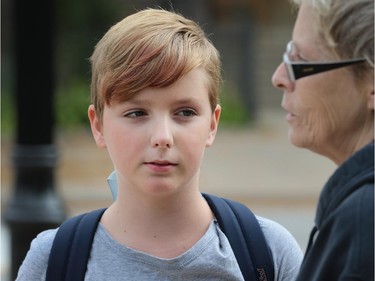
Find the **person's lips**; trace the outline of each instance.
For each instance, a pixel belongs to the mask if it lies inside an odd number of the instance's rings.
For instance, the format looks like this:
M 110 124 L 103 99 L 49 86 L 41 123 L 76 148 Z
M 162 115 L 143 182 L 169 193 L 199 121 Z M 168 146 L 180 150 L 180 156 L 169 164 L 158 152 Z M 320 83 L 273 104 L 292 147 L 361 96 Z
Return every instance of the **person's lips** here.
M 286 121 L 289 123 L 293 122 L 297 117 L 293 112 L 294 111 L 290 110 L 286 104 L 282 104 L 283 109 L 285 110 L 287 114 L 286 117 Z
M 145 162 L 145 165 L 155 172 L 159 172 L 163 173 L 168 172 L 174 168 L 178 164 L 165 160 L 155 160 L 151 161 Z
M 294 121 L 297 117 L 296 115 L 291 112 L 287 112 L 286 119 L 288 123 L 289 121 L 289 123 Z

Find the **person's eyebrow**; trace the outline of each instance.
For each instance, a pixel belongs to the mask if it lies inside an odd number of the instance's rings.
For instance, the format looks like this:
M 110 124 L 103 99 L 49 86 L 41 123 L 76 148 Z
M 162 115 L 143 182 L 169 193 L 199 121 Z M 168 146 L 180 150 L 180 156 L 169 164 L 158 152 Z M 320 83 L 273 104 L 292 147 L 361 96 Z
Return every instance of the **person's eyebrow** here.
M 188 104 L 191 104 L 198 105 L 205 101 L 203 100 L 205 99 L 198 97 L 200 98 L 194 97 L 187 97 L 189 98 L 184 98 L 173 100 L 171 103 L 171 105 L 177 106 L 181 105 L 180 106 Z M 144 105 L 146 106 L 151 104 L 152 102 L 147 98 L 143 98 L 135 97 L 126 101 L 126 103 L 134 105 Z

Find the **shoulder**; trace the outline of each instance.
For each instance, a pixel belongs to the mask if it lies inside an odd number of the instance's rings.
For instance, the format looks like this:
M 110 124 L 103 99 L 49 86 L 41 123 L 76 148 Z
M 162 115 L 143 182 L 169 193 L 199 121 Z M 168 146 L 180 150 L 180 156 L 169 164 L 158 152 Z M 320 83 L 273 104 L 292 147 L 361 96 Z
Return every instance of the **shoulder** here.
M 51 229 L 42 232 L 35 237 L 32 242 L 29 250 L 20 268 L 18 273 L 17 280 L 44 280 L 46 270 L 49 256 L 53 241 L 56 235 L 57 229 Z
M 276 246 L 279 245 L 279 247 L 281 242 L 290 244 L 299 248 L 299 247 L 295 239 L 289 231 L 284 227 L 278 223 L 274 221 L 260 216 L 256 216 L 261 227 L 264 233 L 266 239 L 269 244 L 269 246 L 274 245 Z
M 273 257 L 274 264 L 275 270 L 275 280 L 294 280 L 297 275 L 303 258 L 303 254 L 300 247 L 295 239 L 291 233 L 284 227 L 278 223 L 269 219 L 263 218 L 265 217 L 256 216 L 263 232 Z
M 358 188 L 347 197 L 340 205 L 335 213 L 337 217 L 339 217 L 345 221 L 349 219 L 355 219 L 358 221 L 363 221 L 367 219 L 372 221 L 374 216 L 374 183 L 367 183 Z
M 366 184 L 361 187 L 350 194 L 327 219 L 327 222 L 323 225 L 321 230 L 331 231 L 333 239 L 337 240 L 341 239 L 346 246 L 352 245 L 353 248 L 361 248 L 366 249 L 369 245 L 373 245 L 374 213 L 374 188 L 373 184 Z M 354 228 L 357 231 L 353 231 Z
M 374 183 L 364 183 L 359 187 L 347 198 L 349 203 L 352 204 L 356 204 L 360 203 L 361 205 L 365 203 L 365 206 L 369 205 L 373 205 L 374 185 Z
M 37 237 L 33 239 L 28 255 L 32 255 L 34 254 L 39 256 L 40 257 L 47 257 L 47 260 L 48 259 L 52 244 L 58 229 L 52 229 L 44 231 L 37 235 Z

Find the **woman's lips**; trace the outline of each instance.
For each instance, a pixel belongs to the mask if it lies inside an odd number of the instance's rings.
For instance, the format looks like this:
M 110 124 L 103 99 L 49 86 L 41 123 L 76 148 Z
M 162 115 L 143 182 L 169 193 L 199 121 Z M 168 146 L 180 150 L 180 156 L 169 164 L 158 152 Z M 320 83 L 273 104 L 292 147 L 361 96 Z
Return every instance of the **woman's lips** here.
M 290 112 L 288 112 L 286 116 L 286 121 L 290 123 L 291 122 L 292 122 L 296 119 L 296 115 Z

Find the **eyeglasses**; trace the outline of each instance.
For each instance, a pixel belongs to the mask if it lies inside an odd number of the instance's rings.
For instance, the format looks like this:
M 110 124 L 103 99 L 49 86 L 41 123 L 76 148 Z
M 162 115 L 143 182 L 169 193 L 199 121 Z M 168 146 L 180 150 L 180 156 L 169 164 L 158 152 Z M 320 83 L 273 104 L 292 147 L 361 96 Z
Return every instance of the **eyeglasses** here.
M 292 52 L 294 48 L 293 42 L 291 41 L 287 44 L 286 51 L 283 56 L 283 61 L 286 67 L 290 80 L 293 82 L 298 79 L 304 77 L 335 69 L 355 64 L 360 63 L 366 61 L 365 59 L 361 58 L 340 61 L 334 62 L 315 62 L 295 61 L 291 61 L 289 57 Z

